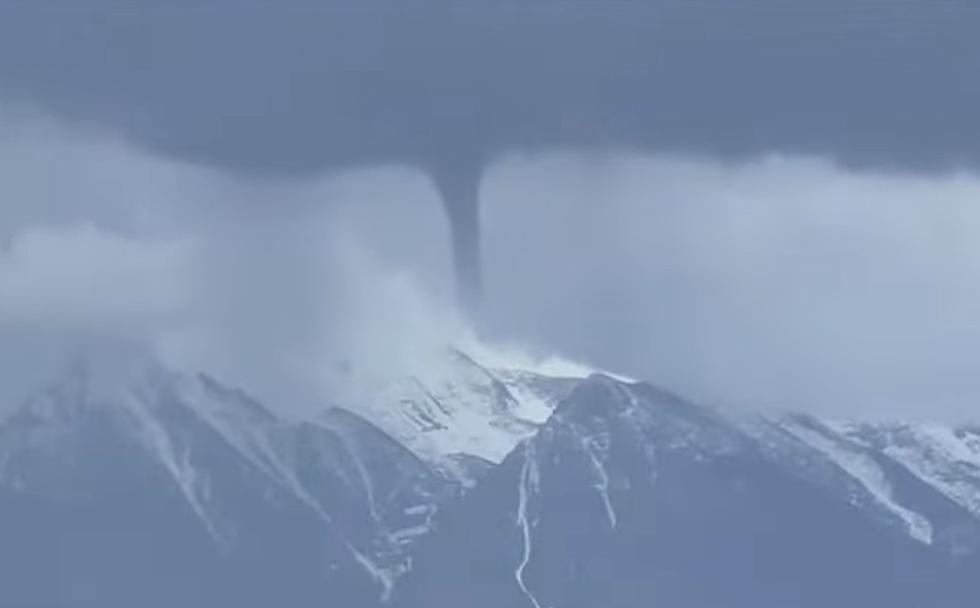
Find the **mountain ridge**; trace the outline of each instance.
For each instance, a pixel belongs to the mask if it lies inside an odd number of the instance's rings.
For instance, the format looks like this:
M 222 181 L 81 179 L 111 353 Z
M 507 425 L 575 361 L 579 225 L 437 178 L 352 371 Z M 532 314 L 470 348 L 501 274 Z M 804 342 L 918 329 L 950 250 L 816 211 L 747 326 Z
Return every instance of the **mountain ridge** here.
M 156 589 L 160 604 L 261 606 L 275 596 L 301 608 L 333 598 L 352 608 L 458 606 L 639 606 L 637 598 L 655 598 L 674 605 L 734 608 L 746 605 L 857 606 L 887 598 L 894 606 L 960 608 L 977 589 L 965 573 L 980 563 L 980 440 L 975 427 L 827 421 L 805 416 L 778 416 L 722 411 L 696 404 L 654 386 L 598 372 L 559 377 L 449 351 L 443 367 L 374 394 L 376 401 L 327 406 L 314 415 L 291 420 L 204 374 L 181 374 L 149 359 L 116 368 L 112 358 L 69 368 L 68 374 L 0 423 L 0 532 L 15 541 L 0 549 L 0 592 L 25 605 L 119 608 Z M 108 547 L 42 590 L 43 564 L 53 556 L 90 551 L 93 542 Z M 112 573 L 128 567 L 141 585 L 114 590 Z M 851 597 L 827 588 L 826 582 L 858 589 Z M 418 425 L 423 410 L 438 424 Z

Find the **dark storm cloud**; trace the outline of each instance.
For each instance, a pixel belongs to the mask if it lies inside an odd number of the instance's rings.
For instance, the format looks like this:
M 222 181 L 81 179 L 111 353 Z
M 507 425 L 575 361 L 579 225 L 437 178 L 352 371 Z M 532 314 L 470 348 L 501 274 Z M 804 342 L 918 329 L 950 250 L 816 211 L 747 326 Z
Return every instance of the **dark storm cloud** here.
M 231 1 L 177 2 L 90 0 L 81 3 L 48 0 L 40 2 L 4 2 L 0 31 L 0 91 L 6 97 L 40 102 L 59 113 L 113 125 L 138 141 L 175 155 L 253 172 L 299 172 L 354 164 L 398 161 L 428 168 L 469 156 L 473 163 L 513 149 L 576 145 L 607 145 L 737 156 L 765 151 L 825 153 L 851 162 L 916 166 L 977 165 L 980 155 L 980 36 L 980 6 L 966 0 L 789 0 L 657 0 L 492 2 L 488 0 L 391 2 Z
M 452 221 L 457 279 L 463 301 L 480 301 L 478 185 L 482 169 L 503 153 L 566 147 L 703 153 L 732 160 L 764 152 L 821 153 L 850 164 L 934 170 L 980 163 L 980 6 L 968 0 L 614 0 L 607 2 L 580 0 L 416 0 L 407 2 L 330 0 L 209 0 L 199 1 L 111 0 L 16 2 L 6 1 L 0 21 L 0 97 L 40 105 L 57 114 L 109 126 L 157 152 L 251 176 L 308 174 L 360 165 L 397 163 L 422 168 L 436 180 Z

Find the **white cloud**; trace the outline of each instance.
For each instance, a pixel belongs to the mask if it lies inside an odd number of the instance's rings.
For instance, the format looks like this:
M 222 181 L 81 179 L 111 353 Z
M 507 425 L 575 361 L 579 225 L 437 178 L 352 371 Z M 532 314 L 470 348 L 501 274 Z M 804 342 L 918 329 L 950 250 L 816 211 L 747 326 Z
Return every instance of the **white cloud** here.
M 100 230 L 89 223 L 68 228 L 35 228 L 15 234 L 4 252 L 0 253 L 0 325 L 73 325 L 96 326 L 103 331 L 113 332 L 165 322 L 181 312 L 190 296 L 187 278 L 192 256 L 192 243 L 176 240 L 138 240 Z
M 652 379 L 682 392 L 716 402 L 809 409 L 840 414 L 970 415 L 980 399 L 980 379 L 974 371 L 980 340 L 980 179 L 967 175 L 910 176 L 851 172 L 824 160 L 775 156 L 741 164 L 666 157 L 599 158 L 557 153 L 546 157 L 509 159 L 496 167 L 484 188 L 487 273 L 496 328 L 531 338 L 628 374 Z
M 323 398 L 323 376 L 344 359 L 360 358 L 381 369 L 409 357 L 399 349 L 429 339 L 450 326 L 447 228 L 431 185 L 421 174 L 397 168 L 381 168 L 335 176 L 278 182 L 250 180 L 156 158 L 112 137 L 22 115 L 0 114 L 0 301 L 0 409 L 24 393 L 24 387 L 12 388 L 24 376 L 36 383 L 39 373 L 24 374 L 24 369 L 45 368 L 49 375 L 60 354 L 94 341 L 126 339 L 150 345 L 175 364 L 208 371 L 243 386 L 280 407 L 295 407 Z

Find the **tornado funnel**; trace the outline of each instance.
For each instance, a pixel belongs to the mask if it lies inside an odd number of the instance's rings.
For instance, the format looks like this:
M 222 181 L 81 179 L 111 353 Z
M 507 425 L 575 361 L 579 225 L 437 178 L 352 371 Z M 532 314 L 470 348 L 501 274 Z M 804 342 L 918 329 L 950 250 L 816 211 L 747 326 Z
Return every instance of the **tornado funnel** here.
M 478 162 L 468 163 L 460 162 L 432 171 L 432 175 L 446 211 L 450 224 L 458 302 L 464 314 L 474 323 L 478 319 L 483 299 L 479 206 L 479 190 L 483 167 Z

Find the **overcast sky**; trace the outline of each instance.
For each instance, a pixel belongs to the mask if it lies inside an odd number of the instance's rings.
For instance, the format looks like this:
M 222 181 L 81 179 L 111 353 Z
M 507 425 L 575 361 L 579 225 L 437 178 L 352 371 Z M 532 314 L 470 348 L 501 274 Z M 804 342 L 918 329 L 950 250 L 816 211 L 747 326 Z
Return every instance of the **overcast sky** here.
M 978 7 L 958 1 L 784 3 L 742 0 L 737 11 L 712 2 L 536 2 L 519 10 L 504 2 L 417 3 L 406 9 L 315 9 L 303 2 L 277 12 L 267 4 L 211 0 L 191 9 L 162 4 L 0 2 L 0 180 L 0 410 L 10 407 L 69 351 L 95 341 L 139 341 L 176 365 L 207 370 L 282 407 L 306 407 L 326 399 L 331 370 L 346 362 L 383 373 L 461 332 L 454 310 L 448 226 L 428 173 L 448 159 L 467 158 L 483 165 L 482 206 L 486 284 L 485 335 L 649 380 L 694 397 L 723 405 L 796 408 L 836 415 L 969 416 L 980 399 L 980 227 L 980 111 Z
M 491 160 L 516 148 L 527 150 L 569 145 L 618 146 L 740 157 L 770 152 L 827 154 L 851 163 L 932 169 L 980 163 L 980 4 L 970 0 L 283 0 L 0 0 L 0 93 L 76 120 L 104 124 L 167 154 L 254 173 L 310 173 L 333 167 L 396 161 L 431 169 L 466 156 Z

